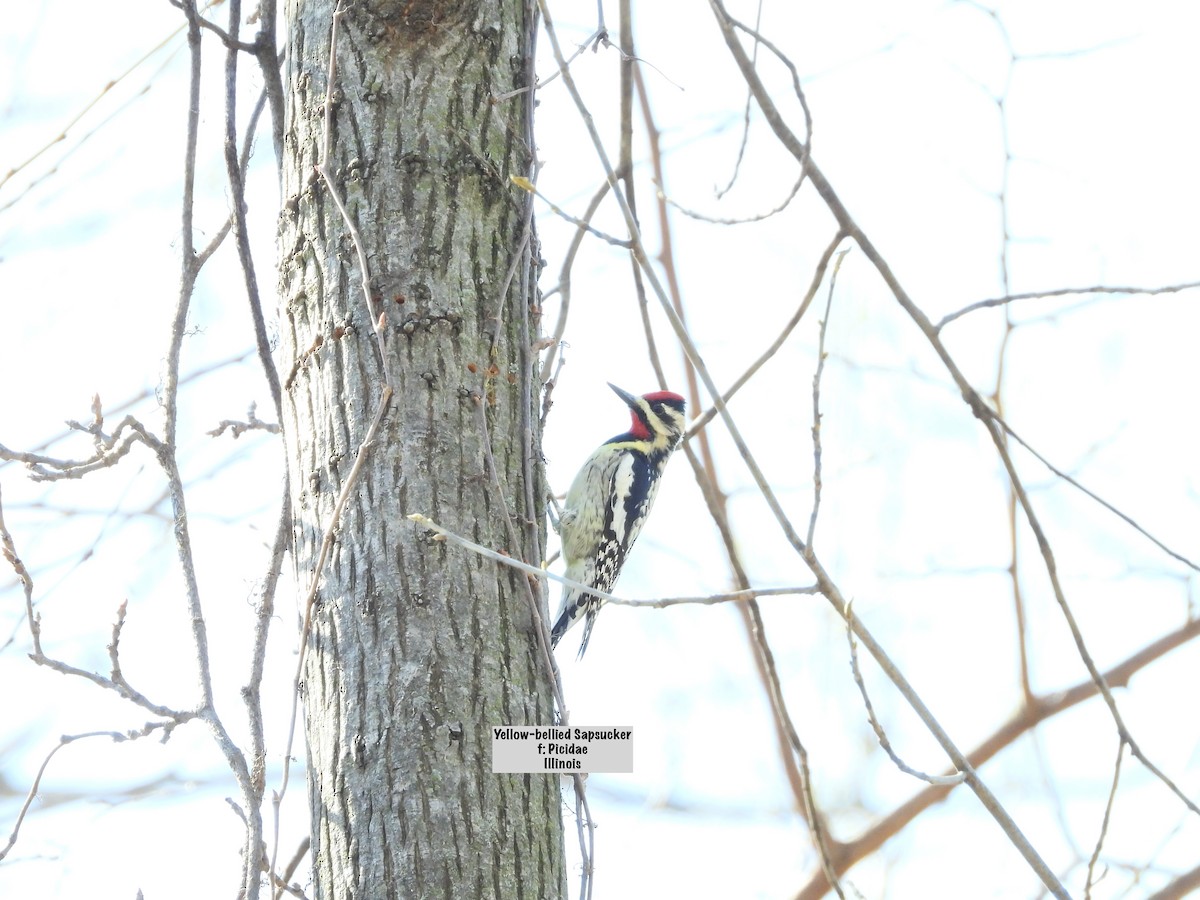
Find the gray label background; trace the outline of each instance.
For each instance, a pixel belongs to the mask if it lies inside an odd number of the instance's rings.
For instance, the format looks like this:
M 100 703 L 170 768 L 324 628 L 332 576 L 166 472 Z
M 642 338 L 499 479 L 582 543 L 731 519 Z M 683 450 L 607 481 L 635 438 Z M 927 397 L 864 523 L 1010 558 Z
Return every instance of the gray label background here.
M 566 739 L 558 736 L 564 729 L 560 726 L 495 726 L 488 730 L 492 741 L 492 773 L 533 773 L 556 774 L 591 773 L 633 773 L 633 729 L 629 726 L 571 726 L 567 729 L 571 736 Z M 605 732 L 614 730 L 629 734 L 627 739 L 585 740 L 576 737 L 577 732 Z M 563 744 L 586 747 L 586 753 L 550 753 L 550 744 Z M 578 760 L 579 768 L 547 768 L 545 762 L 549 756 L 557 760 Z M 496 735 L 497 729 L 509 729 L 528 734 L 525 738 L 505 739 Z M 552 727 L 556 736 L 548 737 L 545 733 Z M 537 730 L 544 733 L 540 736 L 536 735 Z M 542 752 L 537 752 L 540 743 Z

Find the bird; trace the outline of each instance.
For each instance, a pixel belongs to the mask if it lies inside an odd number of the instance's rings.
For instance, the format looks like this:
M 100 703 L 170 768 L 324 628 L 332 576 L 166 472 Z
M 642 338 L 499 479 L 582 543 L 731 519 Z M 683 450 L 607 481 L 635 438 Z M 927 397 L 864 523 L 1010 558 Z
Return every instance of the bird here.
M 604 442 L 588 458 L 571 484 L 557 525 L 565 561 L 565 577 L 606 593 L 610 592 L 653 506 L 662 474 L 685 429 L 685 399 L 671 391 L 658 391 L 636 396 L 610 383 L 609 387 L 626 403 L 632 416 L 629 430 Z M 585 621 L 577 658 L 583 659 L 603 599 L 564 584 L 561 601 L 551 632 L 552 648 L 581 617 Z

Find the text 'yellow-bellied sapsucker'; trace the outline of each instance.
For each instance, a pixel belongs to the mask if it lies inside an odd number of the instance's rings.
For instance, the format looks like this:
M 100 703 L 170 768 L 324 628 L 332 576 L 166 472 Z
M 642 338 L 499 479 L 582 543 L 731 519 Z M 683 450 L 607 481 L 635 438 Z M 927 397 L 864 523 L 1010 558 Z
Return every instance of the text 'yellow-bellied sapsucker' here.
M 605 442 L 593 453 L 576 476 L 568 492 L 559 524 L 562 551 L 566 564 L 565 577 L 607 593 L 611 591 L 653 505 L 662 473 L 685 428 L 685 401 L 680 395 L 662 390 L 637 397 L 609 383 L 630 409 L 632 420 L 630 430 Z M 578 589 L 564 586 L 561 603 L 550 634 L 554 646 L 578 619 L 584 617 L 584 627 L 578 657 L 585 653 L 602 600 Z

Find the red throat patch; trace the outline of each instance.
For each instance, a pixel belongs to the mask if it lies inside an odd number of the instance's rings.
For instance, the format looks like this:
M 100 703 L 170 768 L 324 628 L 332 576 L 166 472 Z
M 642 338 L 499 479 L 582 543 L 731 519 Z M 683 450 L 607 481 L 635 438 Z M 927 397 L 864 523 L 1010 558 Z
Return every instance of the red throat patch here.
M 630 433 L 636 440 L 649 440 L 651 436 L 649 431 L 638 414 L 638 410 L 631 410 L 631 415 L 632 423 L 630 429 Z

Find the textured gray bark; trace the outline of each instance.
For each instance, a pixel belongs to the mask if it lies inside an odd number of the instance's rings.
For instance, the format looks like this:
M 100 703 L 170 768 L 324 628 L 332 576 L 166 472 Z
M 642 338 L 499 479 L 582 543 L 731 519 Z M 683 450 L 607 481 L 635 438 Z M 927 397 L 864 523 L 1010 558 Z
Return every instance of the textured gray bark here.
M 280 238 L 281 335 L 285 377 L 285 433 L 292 488 L 296 574 L 303 591 L 337 497 L 378 405 L 383 381 L 371 320 L 386 312 L 386 352 L 396 390 L 392 408 L 343 515 L 317 597 L 303 686 L 317 896 L 324 898 L 429 897 L 558 898 L 565 889 L 560 781 L 557 777 L 492 775 L 490 726 L 552 721 L 551 690 L 541 672 L 522 575 L 429 538 L 404 517 L 417 511 L 483 544 L 532 560 L 541 541 L 541 481 L 527 486 L 522 462 L 537 393 L 527 390 L 529 336 L 536 333 L 536 244 L 522 245 L 529 199 L 508 178 L 530 173 L 528 94 L 497 103 L 490 98 L 528 83 L 535 18 L 524 0 L 475 0 L 443 3 L 358 0 L 339 23 L 330 171 L 363 238 L 376 295 L 368 312 L 350 234 L 315 169 L 320 157 L 333 0 L 290 0 L 285 87 L 289 93 Z M 485 408 L 505 505 L 490 483 L 477 410 Z M 511 547 L 502 516 L 511 510 L 524 546 Z M 501 298 L 505 274 L 519 260 L 507 297 Z M 490 354 L 498 321 L 497 354 Z

